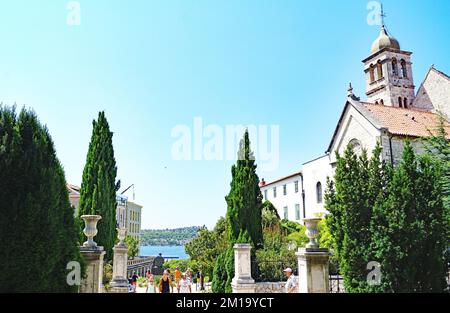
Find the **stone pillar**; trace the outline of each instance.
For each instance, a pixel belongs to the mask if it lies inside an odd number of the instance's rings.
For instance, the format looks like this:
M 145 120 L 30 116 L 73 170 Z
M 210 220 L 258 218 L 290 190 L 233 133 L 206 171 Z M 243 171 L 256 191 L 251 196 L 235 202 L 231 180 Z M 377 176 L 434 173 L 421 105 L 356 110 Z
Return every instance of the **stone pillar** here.
M 102 283 L 103 275 L 103 260 L 105 253 L 103 247 L 99 246 L 93 241 L 93 237 L 97 234 L 97 223 L 101 218 L 101 216 L 95 215 L 85 215 L 81 216 L 85 223 L 85 228 L 83 231 L 88 239 L 80 248 L 80 251 L 84 259 L 86 267 L 86 275 L 81 282 L 80 293 L 101 293 L 103 289 Z
M 299 287 L 298 289 L 299 293 L 329 293 L 329 253 L 327 248 L 299 248 L 298 252 L 296 253 L 298 261 L 298 279 Z
M 329 251 L 325 248 L 320 248 L 316 240 L 318 233 L 317 223 L 322 219 L 318 218 L 313 218 L 311 219 L 304 219 L 307 229 L 306 233 L 310 241 L 306 246 L 306 248 L 299 248 L 296 254 L 298 261 L 298 279 L 299 287 L 298 289 L 299 293 L 329 293 Z
M 235 244 L 233 248 L 234 248 L 235 270 L 235 275 L 231 282 L 231 286 L 234 293 L 255 293 L 255 282 L 251 275 L 251 244 Z
M 126 228 L 117 228 L 118 233 L 119 243 L 113 247 L 114 254 L 113 259 L 113 278 L 110 284 L 111 289 L 110 289 L 112 293 L 128 293 L 127 265 L 128 253 L 128 248 L 124 242 L 126 232 Z

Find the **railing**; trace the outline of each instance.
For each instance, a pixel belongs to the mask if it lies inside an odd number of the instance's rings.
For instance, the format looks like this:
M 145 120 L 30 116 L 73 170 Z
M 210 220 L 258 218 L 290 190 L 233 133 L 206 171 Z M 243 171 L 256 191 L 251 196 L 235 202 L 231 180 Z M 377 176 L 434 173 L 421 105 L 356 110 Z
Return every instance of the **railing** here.
M 252 261 L 252 274 L 256 277 L 253 277 L 256 282 L 276 282 L 287 281 L 283 270 L 289 267 L 294 271 L 294 275 L 297 276 L 297 266 L 291 262 L 276 260 L 269 260 L 265 261 L 258 261 L 260 262 Z
M 345 293 L 344 283 L 343 278 L 341 275 L 337 274 L 330 274 L 329 277 L 329 285 L 330 293 Z
M 131 276 L 133 272 L 135 272 L 140 276 L 144 276 L 147 271 L 152 269 L 153 263 L 155 257 L 141 257 L 130 260 L 127 261 L 127 277 Z

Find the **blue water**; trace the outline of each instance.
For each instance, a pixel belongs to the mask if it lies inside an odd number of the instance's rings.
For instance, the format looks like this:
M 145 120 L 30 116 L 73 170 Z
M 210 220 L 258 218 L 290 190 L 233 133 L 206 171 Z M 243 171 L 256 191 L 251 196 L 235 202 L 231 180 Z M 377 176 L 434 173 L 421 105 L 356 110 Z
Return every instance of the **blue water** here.
M 156 256 L 160 254 L 158 253 L 161 253 L 163 257 L 177 257 L 180 259 L 188 259 L 188 256 L 185 251 L 185 247 L 183 246 L 141 246 L 140 249 L 140 255 L 143 256 Z

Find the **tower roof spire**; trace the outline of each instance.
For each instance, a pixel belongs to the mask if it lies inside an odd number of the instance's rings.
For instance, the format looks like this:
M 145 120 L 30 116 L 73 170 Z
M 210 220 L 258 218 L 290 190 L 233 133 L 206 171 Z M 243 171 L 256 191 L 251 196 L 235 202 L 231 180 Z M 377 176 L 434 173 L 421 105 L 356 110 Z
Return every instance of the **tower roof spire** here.
M 381 13 L 380 11 L 381 25 L 383 29 L 385 26 L 384 18 L 387 16 L 384 11 L 382 2 L 381 5 Z

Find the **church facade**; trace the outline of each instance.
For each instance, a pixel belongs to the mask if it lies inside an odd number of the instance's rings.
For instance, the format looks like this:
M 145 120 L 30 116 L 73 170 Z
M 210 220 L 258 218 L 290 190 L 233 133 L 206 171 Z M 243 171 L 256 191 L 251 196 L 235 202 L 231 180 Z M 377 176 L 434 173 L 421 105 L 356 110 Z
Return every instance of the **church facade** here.
M 325 213 L 323 197 L 325 190 L 327 177 L 333 177 L 336 160 L 336 151 L 342 155 L 349 144 L 358 155 L 364 148 L 370 153 L 379 141 L 382 148 L 382 158 L 394 165 L 398 163 L 401 158 L 405 141 L 409 140 L 418 154 L 425 151 L 420 139 L 434 133 L 439 122 L 440 114 L 444 115 L 447 134 L 450 134 L 450 77 L 431 66 L 425 78 L 416 92 L 412 72 L 411 52 L 401 49 L 400 44 L 394 37 L 390 36 L 383 25 L 377 38 L 372 45 L 370 55 L 363 60 L 366 85 L 366 101 L 362 100 L 354 94 L 351 85 L 340 117 L 325 154 L 316 159 L 303 164 L 301 172 L 304 187 L 302 191 L 305 216 L 310 217 L 320 213 Z

